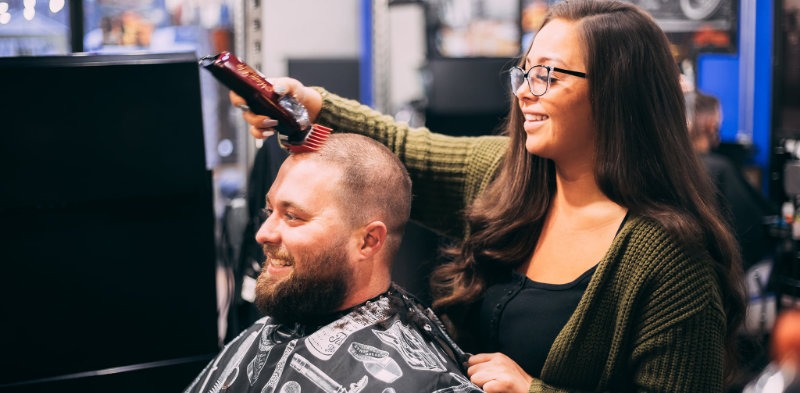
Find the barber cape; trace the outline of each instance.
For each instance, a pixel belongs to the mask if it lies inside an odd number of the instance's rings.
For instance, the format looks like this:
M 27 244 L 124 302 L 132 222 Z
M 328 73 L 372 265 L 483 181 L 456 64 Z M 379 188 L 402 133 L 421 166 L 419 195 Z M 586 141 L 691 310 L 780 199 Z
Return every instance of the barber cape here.
M 468 380 L 461 365 L 465 364 L 467 357 L 445 332 L 438 318 L 409 294 L 393 284 L 387 292 L 347 311 L 325 326 L 313 327 L 296 324 L 290 326 L 278 324 L 270 317 L 262 318 L 227 345 L 216 358 L 212 360 L 185 392 L 205 392 L 309 393 L 314 392 L 339 393 L 376 392 L 380 393 L 409 392 L 462 393 L 483 392 Z

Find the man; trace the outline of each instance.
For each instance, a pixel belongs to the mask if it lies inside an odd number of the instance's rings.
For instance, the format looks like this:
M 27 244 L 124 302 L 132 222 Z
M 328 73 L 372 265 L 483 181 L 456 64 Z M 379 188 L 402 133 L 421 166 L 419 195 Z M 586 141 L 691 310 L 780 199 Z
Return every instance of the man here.
M 722 120 L 722 114 L 719 100 L 714 96 L 695 91 L 688 102 L 693 102 L 689 126 L 689 135 L 694 149 L 699 155 L 708 172 L 718 189 L 720 202 L 726 212 L 730 215 L 729 220 L 740 243 L 745 271 L 765 258 L 773 251 L 763 224 L 766 217 L 777 214 L 777 209 L 756 189 L 746 180 L 739 168 L 727 157 L 714 151 L 720 143 L 719 131 Z
M 256 304 L 265 316 L 227 345 L 191 384 L 186 392 L 437 392 L 460 392 L 481 391 L 464 377 L 462 367 L 467 357 L 449 338 L 434 315 L 401 289 L 391 283 L 390 270 L 410 211 L 411 183 L 405 168 L 389 150 L 371 139 L 353 134 L 333 134 L 318 152 L 292 154 L 282 165 L 267 195 L 266 220 L 255 235 L 267 258 L 257 281 Z

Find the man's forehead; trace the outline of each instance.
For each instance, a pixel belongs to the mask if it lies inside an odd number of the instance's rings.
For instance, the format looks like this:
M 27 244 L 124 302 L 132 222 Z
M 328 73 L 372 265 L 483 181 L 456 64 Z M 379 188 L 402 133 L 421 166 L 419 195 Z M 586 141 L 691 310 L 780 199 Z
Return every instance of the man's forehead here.
M 341 174 L 340 170 L 319 160 L 302 158 L 298 159 L 290 156 L 281 167 L 278 174 L 267 195 L 267 201 L 275 203 L 277 198 L 283 199 L 288 198 L 301 200 L 322 194 L 327 198 L 332 197 L 332 192 L 337 185 Z
M 311 154 L 305 154 L 297 157 L 290 156 L 281 167 L 279 171 L 279 177 L 282 172 L 284 178 L 294 182 L 299 181 L 304 182 L 322 180 L 328 180 L 328 182 L 320 182 L 323 184 L 337 180 L 342 172 L 340 168 L 316 157 L 312 157 Z

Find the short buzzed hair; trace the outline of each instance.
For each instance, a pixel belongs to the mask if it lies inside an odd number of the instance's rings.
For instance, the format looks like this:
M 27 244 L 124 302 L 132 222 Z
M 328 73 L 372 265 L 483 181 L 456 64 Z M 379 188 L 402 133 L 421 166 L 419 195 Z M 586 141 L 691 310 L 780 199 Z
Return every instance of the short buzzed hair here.
M 336 198 L 337 202 L 342 207 L 353 226 L 364 225 L 373 220 L 380 220 L 386 224 L 388 232 L 386 248 L 390 257 L 395 255 L 399 247 L 405 225 L 409 219 L 412 196 L 410 177 L 402 162 L 385 146 L 367 137 L 350 133 L 333 133 L 318 151 L 310 153 L 300 153 L 310 159 L 318 160 L 341 169 L 342 175 Z
M 718 117 L 720 112 L 720 101 L 714 96 L 697 91 L 695 94 L 693 106 L 693 117 L 689 127 L 689 134 L 692 141 L 703 139 L 708 140 L 712 148 L 719 144 L 719 125 L 711 120 Z

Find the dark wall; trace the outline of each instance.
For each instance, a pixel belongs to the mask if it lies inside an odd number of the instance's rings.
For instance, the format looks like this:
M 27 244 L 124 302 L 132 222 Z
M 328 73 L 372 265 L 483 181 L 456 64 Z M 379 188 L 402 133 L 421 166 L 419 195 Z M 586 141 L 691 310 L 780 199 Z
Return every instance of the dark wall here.
M 198 69 L 194 55 L 164 55 L 92 56 L 0 59 L 0 117 L 3 121 L 0 145 L 0 229 L 0 304 L 3 322 L 1 326 L 0 390 L 15 388 L 21 391 L 83 391 L 105 386 L 106 391 L 126 391 L 145 386 L 173 391 L 184 387 L 218 349 L 216 299 L 213 195 L 211 174 L 205 163 Z M 153 379 L 138 379 L 147 374 Z

